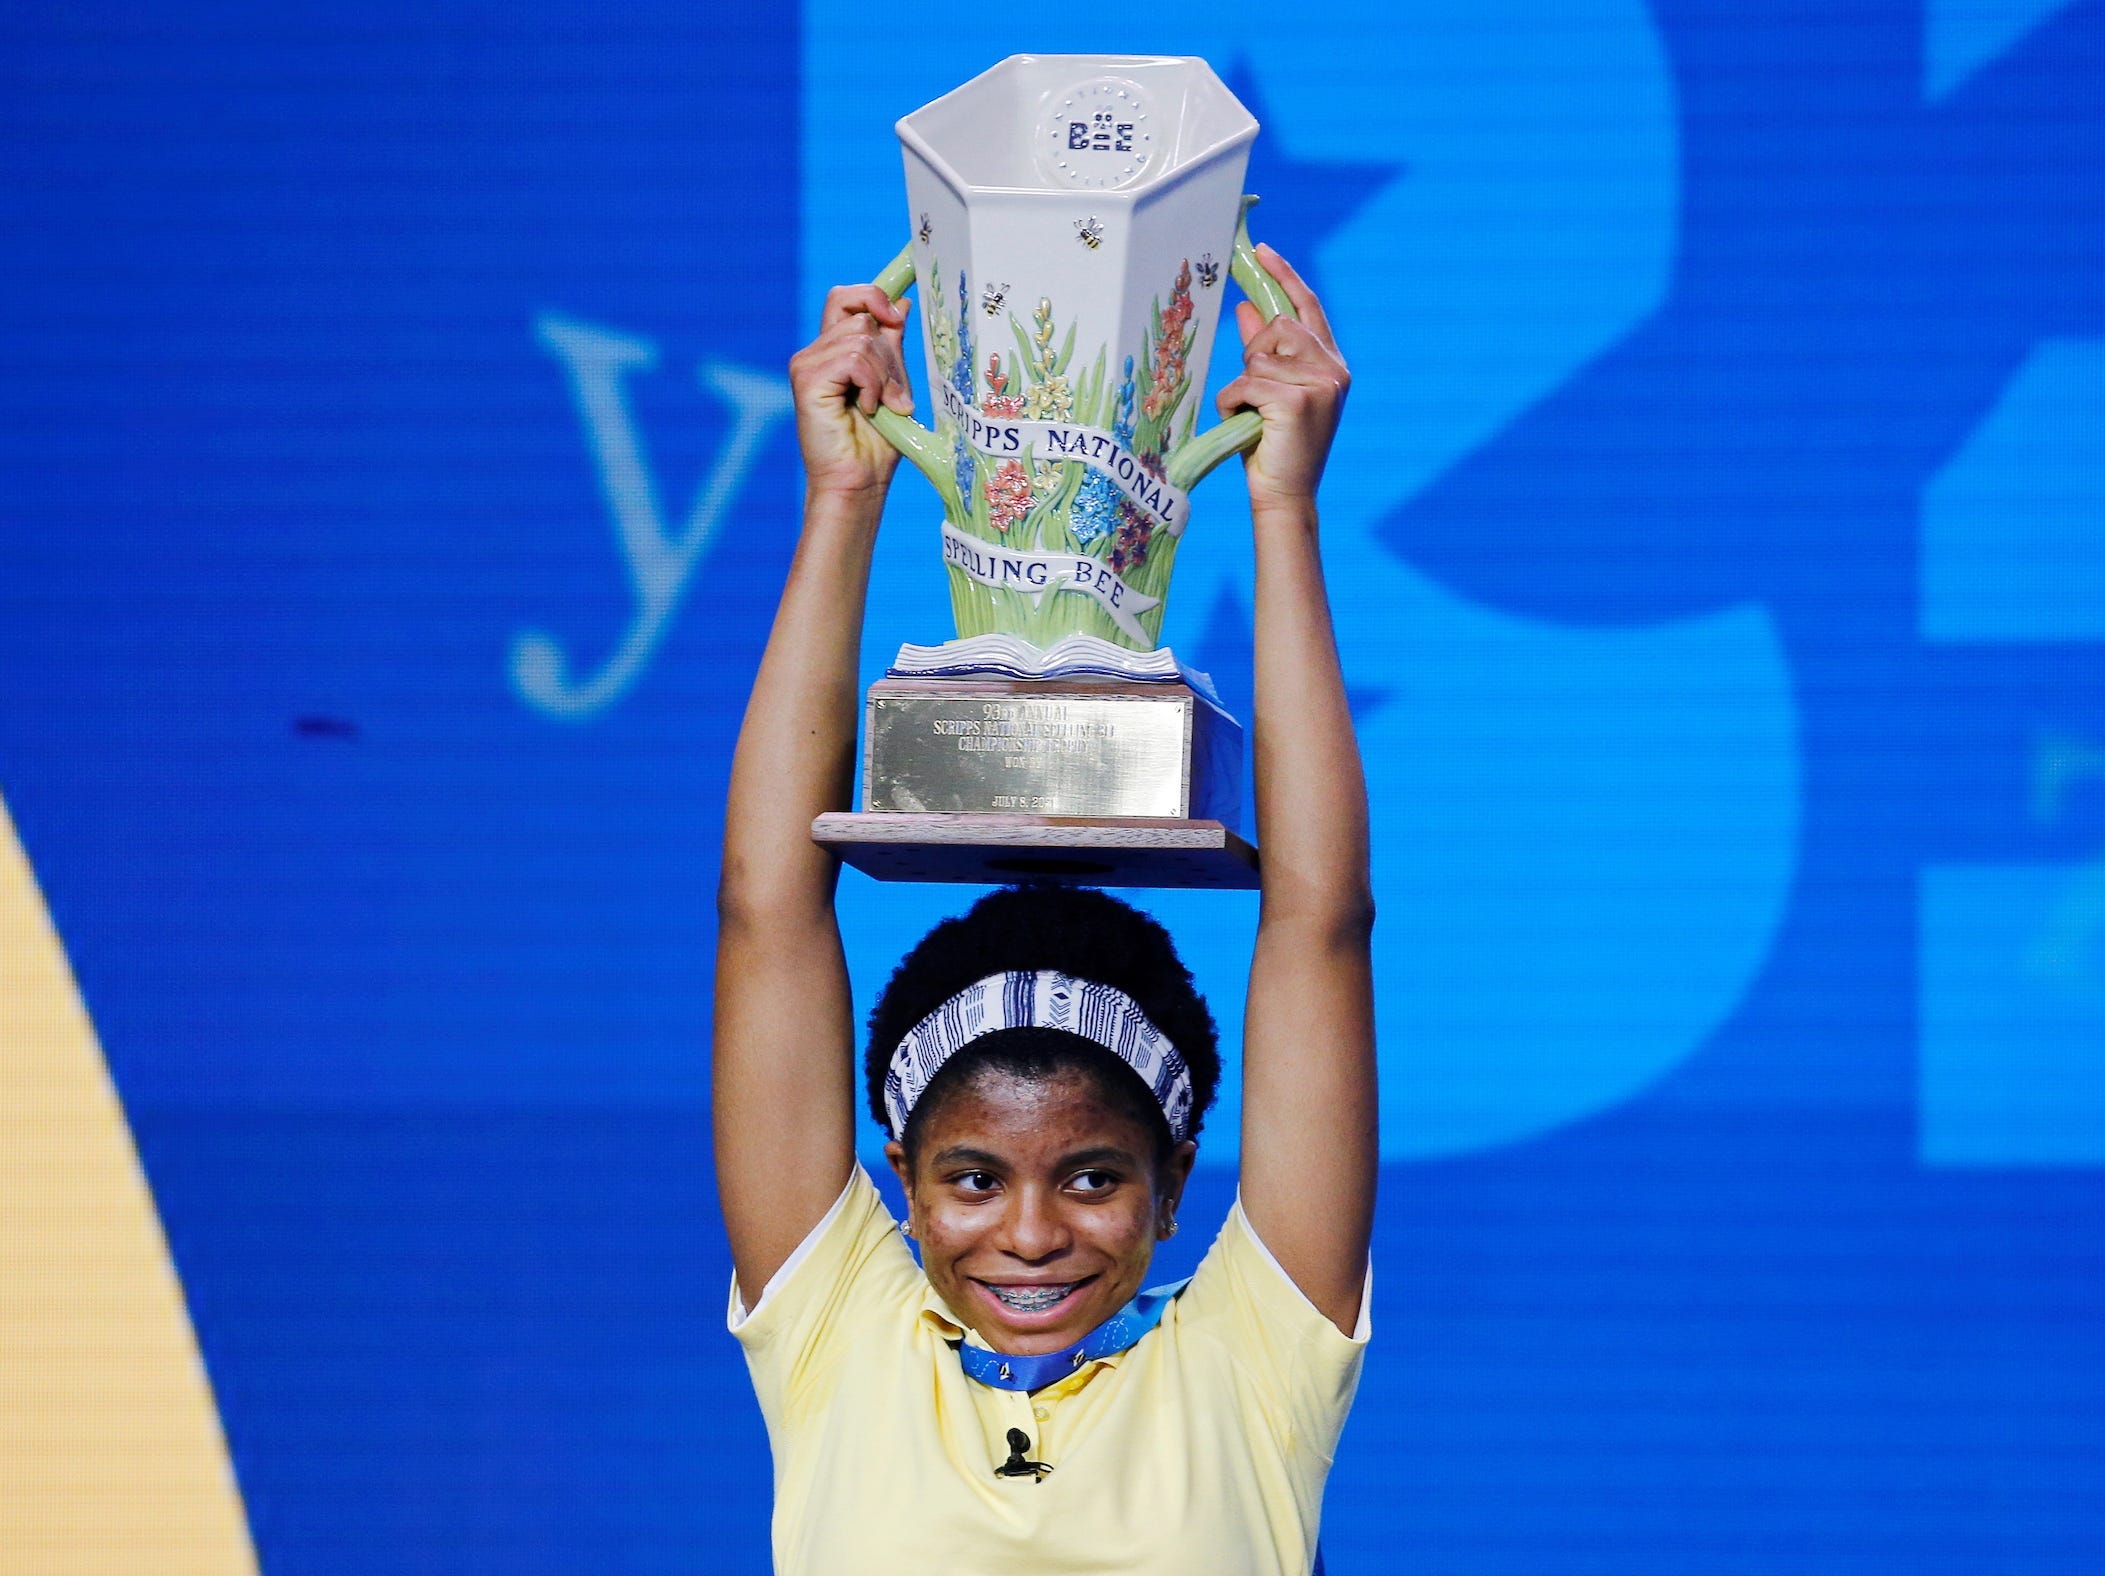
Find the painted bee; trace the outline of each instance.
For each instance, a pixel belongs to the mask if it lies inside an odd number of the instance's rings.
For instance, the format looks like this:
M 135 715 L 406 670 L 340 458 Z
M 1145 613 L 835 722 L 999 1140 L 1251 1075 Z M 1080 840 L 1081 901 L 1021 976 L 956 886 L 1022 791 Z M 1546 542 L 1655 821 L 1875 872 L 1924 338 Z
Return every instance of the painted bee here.
M 998 315 L 1004 304 L 1010 286 L 1007 282 L 997 285 L 990 284 L 983 288 L 980 305 L 989 317 Z
M 1078 234 L 1078 238 L 1084 245 L 1093 250 L 1101 246 L 1104 233 L 1103 226 L 1095 215 L 1091 215 L 1088 219 L 1073 221 Z
M 928 244 L 932 236 L 932 223 L 926 212 L 921 214 L 918 232 L 918 238 L 923 245 Z
M 1211 253 L 1203 255 L 1195 267 L 1201 287 L 1212 288 L 1218 284 L 1220 268 Z

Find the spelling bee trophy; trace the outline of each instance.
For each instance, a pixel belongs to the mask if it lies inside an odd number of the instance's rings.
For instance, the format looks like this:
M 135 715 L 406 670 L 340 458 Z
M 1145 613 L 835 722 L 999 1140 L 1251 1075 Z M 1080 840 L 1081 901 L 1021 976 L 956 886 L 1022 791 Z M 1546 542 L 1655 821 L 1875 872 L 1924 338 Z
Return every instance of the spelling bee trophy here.
M 985 882 L 1044 879 L 1127 886 L 1255 887 L 1257 851 L 1237 834 L 1241 732 L 1201 676 L 1157 644 L 1190 489 L 1222 460 L 1255 444 L 1262 424 L 1253 411 L 1196 431 L 1227 273 L 1268 317 L 1292 309 L 1247 242 L 1243 180 L 1257 122 L 1199 58 L 1017 55 L 900 121 L 913 238 L 877 281 L 895 299 L 917 281 L 935 429 L 880 406 L 876 425 L 933 484 L 943 503 L 942 545 L 959 639 L 937 647 L 909 645 L 867 696 L 860 812 L 820 815 L 813 835 L 866 873 L 886 879 Z

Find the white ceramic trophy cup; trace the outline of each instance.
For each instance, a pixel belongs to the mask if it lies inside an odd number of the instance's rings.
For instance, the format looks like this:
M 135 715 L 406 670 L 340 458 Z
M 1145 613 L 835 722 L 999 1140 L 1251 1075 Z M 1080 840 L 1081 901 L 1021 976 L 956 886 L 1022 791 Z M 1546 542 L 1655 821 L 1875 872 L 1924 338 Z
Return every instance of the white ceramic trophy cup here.
M 1202 60 L 1182 57 L 1015 55 L 899 122 L 913 239 L 876 281 L 895 299 L 917 282 L 934 429 L 880 407 L 876 425 L 931 481 L 943 503 L 942 545 L 959 641 L 902 653 L 902 665 L 870 691 L 861 813 L 821 816 L 814 833 L 863 870 L 892 879 L 996 881 L 1025 877 L 1120 885 L 1254 885 L 1256 852 L 1234 833 L 1241 730 L 1157 645 L 1175 552 L 1189 515 L 1188 490 L 1224 458 L 1252 446 L 1262 427 L 1253 411 L 1196 431 L 1227 276 L 1269 317 L 1292 307 L 1248 246 L 1243 179 L 1257 123 Z

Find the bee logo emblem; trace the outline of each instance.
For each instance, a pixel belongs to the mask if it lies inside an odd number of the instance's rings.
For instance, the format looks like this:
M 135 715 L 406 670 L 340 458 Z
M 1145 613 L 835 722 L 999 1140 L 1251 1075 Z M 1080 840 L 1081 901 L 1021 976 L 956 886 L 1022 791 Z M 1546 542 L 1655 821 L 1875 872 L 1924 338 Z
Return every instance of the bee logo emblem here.
M 1218 285 L 1220 268 L 1211 253 L 1203 255 L 1196 266 L 1196 270 L 1199 284 L 1205 288 L 1212 288 Z
M 918 238 L 923 245 L 927 245 L 930 241 L 932 236 L 932 224 L 928 214 L 924 212 L 920 217 L 918 232 Z
M 999 285 L 989 284 L 982 290 L 981 305 L 985 313 L 991 317 L 997 315 L 1004 304 L 1010 286 L 1005 282 Z
M 1085 246 L 1092 250 L 1098 249 L 1102 243 L 1104 232 L 1102 225 L 1096 216 L 1092 215 L 1085 220 L 1073 221 L 1079 239 Z

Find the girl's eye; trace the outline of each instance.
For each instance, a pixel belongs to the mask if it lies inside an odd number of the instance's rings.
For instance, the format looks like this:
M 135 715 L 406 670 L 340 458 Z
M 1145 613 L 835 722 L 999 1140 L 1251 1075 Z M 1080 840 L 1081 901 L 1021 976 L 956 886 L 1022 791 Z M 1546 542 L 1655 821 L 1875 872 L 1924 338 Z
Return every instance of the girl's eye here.
M 1116 1185 L 1118 1178 L 1111 1172 L 1100 1170 L 1092 1170 L 1078 1173 L 1069 1184 L 1077 1191 L 1088 1193 L 1106 1190 Z
M 965 1191 L 977 1192 L 993 1191 L 997 1184 L 991 1173 L 980 1171 L 972 1171 L 958 1175 L 954 1180 Z

